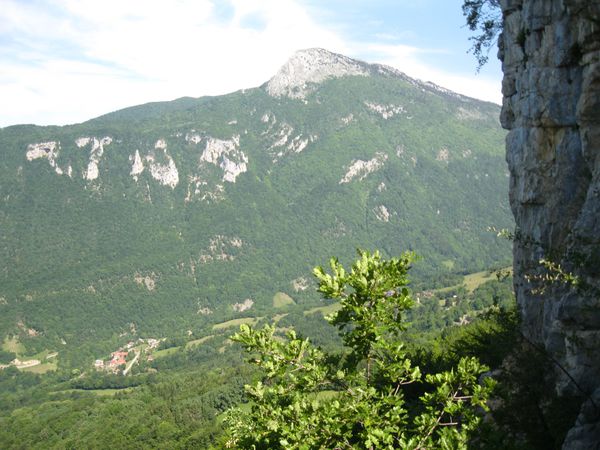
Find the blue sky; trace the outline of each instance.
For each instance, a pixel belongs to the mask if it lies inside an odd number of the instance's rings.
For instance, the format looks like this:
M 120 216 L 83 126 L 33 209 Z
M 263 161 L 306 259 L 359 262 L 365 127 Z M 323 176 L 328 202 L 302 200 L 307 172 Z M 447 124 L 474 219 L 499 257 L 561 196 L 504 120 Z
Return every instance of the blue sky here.
M 257 86 L 268 80 L 297 49 L 320 47 L 370 62 L 388 64 L 414 77 L 478 98 L 500 103 L 501 70 L 494 54 L 480 73 L 476 74 L 476 60 L 467 51 L 470 47 L 459 0 L 168 0 L 0 0 L 0 127 L 20 123 L 63 124 L 80 122 L 117 109 L 152 101 L 170 100 L 183 96 L 217 95 Z

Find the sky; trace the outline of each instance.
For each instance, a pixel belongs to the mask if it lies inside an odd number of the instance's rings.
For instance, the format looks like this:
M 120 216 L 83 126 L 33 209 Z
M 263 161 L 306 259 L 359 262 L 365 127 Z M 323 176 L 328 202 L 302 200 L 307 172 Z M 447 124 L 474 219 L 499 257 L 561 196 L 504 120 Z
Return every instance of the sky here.
M 494 54 L 490 55 L 488 64 L 477 74 L 475 57 L 468 53 L 470 31 L 465 27 L 461 9 L 462 0 L 0 0 L 0 127 L 16 124 L 61 125 L 80 122 L 126 107 L 154 101 L 165 101 L 187 96 L 219 95 L 260 85 L 272 77 L 294 52 L 301 49 L 318 47 L 368 62 L 390 65 L 415 78 L 428 81 L 469 96 L 497 103 L 501 102 L 501 68 Z

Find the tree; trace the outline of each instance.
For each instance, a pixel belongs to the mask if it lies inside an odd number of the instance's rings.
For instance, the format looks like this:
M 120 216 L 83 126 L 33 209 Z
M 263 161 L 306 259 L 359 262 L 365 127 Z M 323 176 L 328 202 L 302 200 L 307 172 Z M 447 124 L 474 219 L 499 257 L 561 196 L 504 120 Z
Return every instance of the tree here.
M 285 339 L 276 335 L 275 327 L 267 326 L 258 331 L 245 324 L 231 339 L 243 345 L 252 355 L 250 361 L 262 369 L 263 378 L 251 386 L 246 386 L 250 408 L 235 408 L 227 412 L 225 419 L 228 435 L 227 446 L 237 448 L 273 449 L 358 448 L 397 448 L 410 449 L 439 448 L 450 449 L 465 448 L 472 432 L 481 420 L 477 413 L 486 407 L 486 400 L 493 387 L 493 382 L 488 377 L 479 385 L 477 375 L 488 369 L 473 358 L 462 358 L 453 370 L 423 376 L 418 366 L 413 366 L 402 340 L 404 329 L 403 312 L 412 306 L 407 274 L 415 255 L 408 253 L 385 261 L 378 252 L 359 251 L 359 257 L 348 273 L 336 258 L 330 260 L 331 274 L 319 266 L 313 270 L 325 299 L 339 300 L 340 309 L 326 319 L 338 328 L 348 351 L 340 355 L 330 355 L 311 345 L 309 340 L 298 337 L 294 331 L 288 331 Z
M 2 350 L 0 350 L 0 364 L 8 364 L 13 360 L 16 358 L 16 353 L 8 351 Z
M 498 36 L 502 29 L 502 15 L 499 0 L 464 0 L 462 7 L 463 14 L 466 18 L 467 25 L 471 31 L 478 31 L 478 34 L 469 38 L 473 43 L 470 50 L 474 55 L 478 62 L 478 70 L 489 60 L 488 55 L 491 48 L 496 44 Z

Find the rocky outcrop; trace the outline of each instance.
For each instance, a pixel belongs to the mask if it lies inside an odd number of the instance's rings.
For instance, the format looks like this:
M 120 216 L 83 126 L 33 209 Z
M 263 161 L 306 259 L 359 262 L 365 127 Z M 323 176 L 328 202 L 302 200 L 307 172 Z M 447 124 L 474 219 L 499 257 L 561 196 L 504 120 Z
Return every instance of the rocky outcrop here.
M 589 399 L 600 385 L 600 2 L 587 0 L 501 0 L 504 19 L 504 30 L 499 42 L 504 78 L 502 87 L 504 98 L 501 119 L 503 126 L 510 130 L 507 139 L 507 159 L 510 171 L 510 200 L 517 227 L 514 246 L 515 291 L 523 319 L 523 333 L 533 342 L 543 346 L 564 368 L 556 373 L 558 395 L 579 395 Z M 568 435 L 563 448 L 598 448 L 585 446 L 590 435 L 583 430 L 591 430 L 600 415 L 582 411 L 576 427 Z M 594 409 L 598 407 L 588 401 L 583 408 Z
M 388 158 L 387 154 L 381 152 L 377 152 L 374 158 L 367 161 L 359 160 L 353 160 L 344 176 L 339 182 L 339 184 L 349 183 L 356 178 L 361 181 L 371 173 L 376 171 L 383 167 L 384 163 Z
M 328 79 L 351 75 L 368 76 L 370 71 L 365 64 L 341 55 L 333 53 L 323 49 L 313 48 L 296 52 L 284 65 L 275 76 L 267 82 L 266 89 L 269 95 L 276 97 L 285 96 L 292 98 L 304 98 L 311 89 L 309 84 L 319 83 Z

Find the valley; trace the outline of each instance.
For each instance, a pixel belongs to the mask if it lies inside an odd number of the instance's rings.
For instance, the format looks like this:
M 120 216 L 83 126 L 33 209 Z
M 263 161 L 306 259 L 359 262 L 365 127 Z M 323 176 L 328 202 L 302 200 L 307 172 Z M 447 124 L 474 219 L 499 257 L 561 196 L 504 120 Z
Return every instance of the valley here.
M 93 364 L 81 367 L 85 372 L 100 371 L 115 374 L 139 373 L 138 367 L 142 360 L 150 363 L 156 359 L 164 358 L 179 352 L 185 352 L 206 342 L 215 339 L 226 345 L 228 336 L 243 324 L 255 325 L 267 323 L 277 326 L 280 334 L 294 327 L 295 322 L 294 315 L 314 319 L 323 326 L 325 322 L 317 318 L 326 316 L 338 310 L 340 306 L 337 302 L 329 303 L 323 306 L 316 306 L 306 309 L 297 307 L 293 297 L 279 291 L 273 298 L 274 311 L 266 316 L 250 316 L 228 320 L 213 324 L 210 329 L 214 333 L 198 338 L 188 330 L 180 330 L 176 335 L 183 336 L 174 341 L 165 337 L 143 339 L 139 338 L 135 341 L 124 342 L 107 357 L 98 355 Z M 501 289 L 501 294 L 496 295 L 496 299 L 508 308 L 511 298 L 508 267 L 497 272 L 485 271 L 464 275 L 462 283 L 446 287 L 414 293 L 416 304 L 411 316 L 413 320 L 412 326 L 426 332 L 429 328 L 422 323 L 433 309 L 435 318 L 452 317 L 454 322 L 445 323 L 445 325 L 467 324 L 493 305 L 493 298 L 486 294 L 484 288 Z M 61 350 L 53 351 L 45 350 L 35 355 L 27 357 L 28 351 L 16 336 L 6 336 L 1 348 L 4 351 L 14 353 L 18 359 L 2 366 L 2 368 L 13 366 L 22 371 L 40 374 L 56 370 Z M 280 327 L 282 318 L 285 325 Z M 463 307 L 458 307 L 461 302 Z

